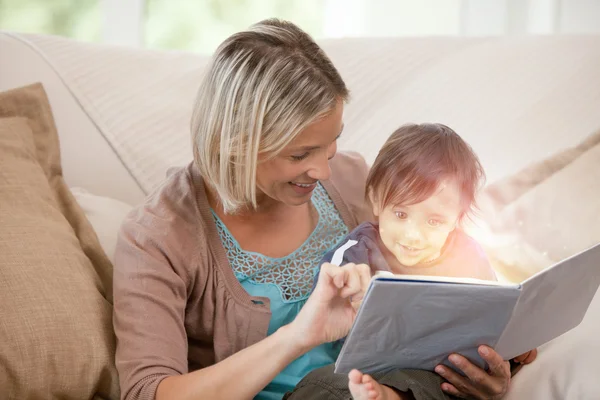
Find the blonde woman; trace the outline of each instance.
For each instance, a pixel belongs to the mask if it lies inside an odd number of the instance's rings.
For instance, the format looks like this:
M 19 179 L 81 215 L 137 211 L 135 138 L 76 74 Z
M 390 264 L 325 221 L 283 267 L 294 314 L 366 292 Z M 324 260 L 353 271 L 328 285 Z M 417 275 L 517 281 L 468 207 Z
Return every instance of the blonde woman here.
M 370 207 L 365 203 L 364 186 L 368 170 L 363 158 L 350 154 L 336 154 L 336 141 L 343 129 L 342 114 L 348 91 L 335 67 L 310 37 L 293 24 L 269 19 L 230 37 L 218 48 L 198 93 L 192 123 L 194 162 L 170 175 L 164 184 L 125 219 L 119 238 L 114 271 L 114 325 L 117 338 L 116 359 L 123 399 L 280 399 L 311 371 L 316 381 L 304 380 L 302 391 L 288 398 L 342 398 L 343 392 L 321 394 L 321 380 L 339 379 L 320 367 L 333 363 L 339 351 L 332 342 L 346 335 L 355 316 L 349 297 L 360 298 L 370 278 L 367 265 L 323 266 L 314 292 L 308 297 L 320 259 L 357 225 L 373 218 Z M 493 372 L 484 372 L 465 360 L 461 368 L 473 381 L 454 375 L 446 378 L 464 393 L 487 393 L 493 389 L 501 395 L 506 389 L 510 377 L 501 358 L 492 350 L 488 359 Z M 383 382 L 403 397 L 408 387 L 418 399 L 418 386 L 406 386 L 406 376 Z M 437 391 L 443 399 L 438 376 Z

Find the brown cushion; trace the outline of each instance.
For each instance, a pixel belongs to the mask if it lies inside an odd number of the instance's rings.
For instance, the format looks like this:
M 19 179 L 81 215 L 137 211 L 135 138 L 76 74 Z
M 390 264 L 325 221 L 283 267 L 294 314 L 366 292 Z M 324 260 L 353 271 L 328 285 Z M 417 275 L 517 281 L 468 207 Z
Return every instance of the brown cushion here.
M 118 398 L 118 380 L 114 363 L 115 340 L 112 328 L 111 282 L 112 266 L 100 246 L 93 230 L 65 184 L 61 171 L 58 137 L 46 95 L 40 83 L 0 94 L 0 338 L 0 392 L 9 399 L 58 398 L 65 399 Z
M 513 280 L 519 281 L 544 268 L 600 242 L 600 131 L 593 134 L 577 146 L 563 151 L 531 166 L 514 175 L 487 187 L 480 201 L 485 221 L 492 234 L 485 242 L 486 250 L 501 273 Z

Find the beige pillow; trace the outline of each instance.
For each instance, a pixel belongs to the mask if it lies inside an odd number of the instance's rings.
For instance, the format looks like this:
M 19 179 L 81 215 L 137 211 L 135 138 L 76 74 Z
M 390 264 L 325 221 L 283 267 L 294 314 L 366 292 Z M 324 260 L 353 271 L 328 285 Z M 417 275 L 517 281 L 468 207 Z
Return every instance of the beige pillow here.
M 109 258 L 113 262 L 120 227 L 125 218 L 132 208 L 132 206 L 113 198 L 95 195 L 81 188 L 71 188 L 71 192 L 98 236 L 99 242 L 104 252 Z
M 0 393 L 8 399 L 88 399 L 92 398 L 119 399 L 118 379 L 114 363 L 115 340 L 112 328 L 111 282 L 112 266 L 100 247 L 97 237 L 64 182 L 60 162 L 58 137 L 46 95 L 40 83 L 0 94 L 0 343 Z

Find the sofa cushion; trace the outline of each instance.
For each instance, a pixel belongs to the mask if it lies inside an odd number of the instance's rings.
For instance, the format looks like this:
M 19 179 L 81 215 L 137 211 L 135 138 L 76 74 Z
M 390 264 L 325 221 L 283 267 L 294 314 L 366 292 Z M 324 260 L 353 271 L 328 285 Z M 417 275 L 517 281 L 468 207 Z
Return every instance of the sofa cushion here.
M 89 221 L 98 237 L 101 247 L 112 262 L 114 262 L 114 256 L 120 227 L 127 214 L 131 211 L 132 206 L 116 199 L 104 196 L 99 196 L 91 193 L 82 188 L 75 187 L 70 189 L 77 202 L 84 212 L 87 219 Z
M 115 340 L 112 328 L 111 282 L 112 266 L 100 246 L 93 230 L 63 180 L 60 159 L 58 137 L 46 95 L 40 83 L 0 94 L 0 302 L 1 306 L 0 331 L 0 392 L 9 399 L 53 398 L 72 399 L 97 398 L 118 399 L 118 380 L 114 363 Z
M 521 281 L 544 268 L 600 242 L 600 143 L 600 130 L 575 147 L 566 149 L 511 176 L 488 186 L 479 200 L 482 211 L 482 221 L 479 226 L 484 226 L 487 234 L 473 233 L 475 237 L 482 242 L 496 269 L 512 281 Z

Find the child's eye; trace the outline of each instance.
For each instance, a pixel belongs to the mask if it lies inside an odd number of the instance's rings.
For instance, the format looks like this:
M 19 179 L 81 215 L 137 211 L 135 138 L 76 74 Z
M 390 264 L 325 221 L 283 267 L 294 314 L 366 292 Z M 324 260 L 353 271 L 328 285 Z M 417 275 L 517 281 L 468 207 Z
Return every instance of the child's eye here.
M 430 219 L 428 222 L 429 225 L 433 227 L 437 227 L 443 224 L 443 221 L 442 221 L 435 219 Z
M 403 212 L 399 211 L 395 211 L 395 216 L 400 219 L 405 219 L 407 218 L 407 214 Z
M 299 155 L 293 155 L 291 156 L 292 160 L 296 161 L 300 161 L 306 158 L 309 154 L 307 151 L 306 153 Z

